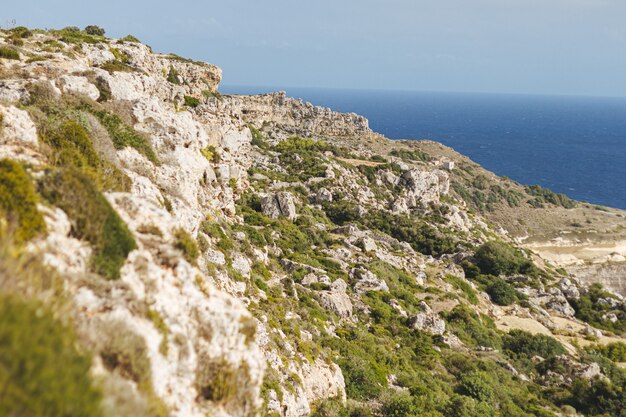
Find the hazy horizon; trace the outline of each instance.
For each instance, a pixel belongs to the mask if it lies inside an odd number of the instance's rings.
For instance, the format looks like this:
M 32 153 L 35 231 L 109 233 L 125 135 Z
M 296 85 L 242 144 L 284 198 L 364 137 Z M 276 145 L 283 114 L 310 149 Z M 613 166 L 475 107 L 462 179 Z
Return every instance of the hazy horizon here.
M 0 14 L 0 23 L 5 27 L 13 24 L 46 28 L 96 24 L 106 28 L 108 36 L 119 37 L 131 33 L 158 51 L 170 52 L 219 65 L 224 71 L 224 84 L 238 86 L 289 86 L 301 88 L 340 88 L 394 90 L 626 97 L 626 79 L 626 2 L 617 0 L 395 0 L 351 0 L 304 3 L 282 0 L 255 2 L 251 0 L 234 0 L 227 2 L 188 0 L 173 5 L 162 0 L 124 2 L 116 0 L 97 8 L 76 0 L 43 1 L 37 0 L 4 4 Z

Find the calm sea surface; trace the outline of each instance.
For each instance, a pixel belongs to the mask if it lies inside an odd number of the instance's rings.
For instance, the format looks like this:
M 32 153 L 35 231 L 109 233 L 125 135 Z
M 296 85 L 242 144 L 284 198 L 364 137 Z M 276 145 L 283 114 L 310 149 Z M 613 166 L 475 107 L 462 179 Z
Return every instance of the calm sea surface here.
M 579 200 L 626 209 L 626 99 L 614 98 L 569 97 L 390 91 L 249 87 L 226 87 L 220 88 L 223 94 L 257 94 L 284 89 L 288 95 L 342 112 L 355 112 L 368 118 L 372 129 L 394 139 L 432 139 L 446 144 L 497 174 L 506 176 L 525 184 L 538 184 Z

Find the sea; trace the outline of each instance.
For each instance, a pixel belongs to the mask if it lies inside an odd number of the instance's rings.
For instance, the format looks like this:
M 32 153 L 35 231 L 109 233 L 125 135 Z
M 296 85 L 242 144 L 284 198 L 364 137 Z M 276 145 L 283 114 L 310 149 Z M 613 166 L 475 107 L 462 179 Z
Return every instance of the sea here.
M 626 98 L 430 92 L 266 87 L 238 86 L 224 86 L 219 89 L 225 94 L 257 94 L 283 90 L 290 96 L 341 112 L 353 112 L 368 117 L 371 128 L 391 139 L 424 139 L 435 140 L 453 148 L 489 170 L 527 185 L 537 184 L 574 199 L 611 207 L 626 209 Z

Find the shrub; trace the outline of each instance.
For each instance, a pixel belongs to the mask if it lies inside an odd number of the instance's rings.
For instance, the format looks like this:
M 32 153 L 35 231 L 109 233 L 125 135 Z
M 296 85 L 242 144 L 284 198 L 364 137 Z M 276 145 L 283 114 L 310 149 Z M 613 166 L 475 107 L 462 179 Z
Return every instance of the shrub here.
M 547 359 L 563 354 L 566 352 L 563 346 L 555 339 L 549 336 L 540 334 L 535 335 L 515 328 L 503 337 L 503 348 L 514 353 L 519 357 L 531 359 L 534 356 L 540 356 Z
M 72 231 L 75 236 L 89 242 L 93 249 L 91 261 L 91 270 L 109 279 L 115 279 L 119 278 L 121 268 L 130 252 L 136 248 L 136 243 L 126 225 L 89 178 L 81 172 L 71 168 L 49 172 L 42 181 L 40 187 L 41 194 L 52 204 L 64 210 L 73 223 Z
M 462 376 L 459 386 L 459 392 L 464 395 L 471 397 L 479 401 L 489 402 L 493 395 L 493 390 L 492 386 L 493 382 L 489 376 L 489 375 L 484 372 L 478 371 L 473 371 Z
M 87 25 L 84 30 L 87 34 L 95 36 L 103 36 L 105 35 L 105 31 L 106 30 L 101 27 L 94 25 Z
M 531 261 L 525 258 L 521 252 L 510 245 L 502 242 L 493 241 L 482 244 L 476 252 L 474 257 L 476 264 L 480 269 L 483 274 L 491 274 L 497 276 L 501 274 L 508 275 L 518 273 L 528 273 L 533 272 L 533 265 Z
M 445 276 L 445 280 L 456 288 L 462 291 L 465 295 L 467 299 L 470 303 L 474 305 L 478 303 L 478 299 L 475 291 L 468 282 L 458 277 L 453 275 L 448 274 Z
M 201 154 L 210 162 L 215 163 L 219 163 L 221 160 L 219 153 L 213 145 L 210 145 L 200 150 Z
M 481 317 L 467 305 L 462 304 L 455 307 L 452 311 L 442 313 L 449 326 L 462 341 L 473 347 L 484 346 L 495 348 L 499 348 L 501 344 L 501 339 L 492 321 L 485 317 Z
M 425 162 L 431 160 L 430 156 L 424 152 L 419 150 L 412 150 L 401 149 L 397 150 L 391 150 L 390 155 L 398 157 L 404 160 L 417 161 L 423 161 Z
M 10 226 L 15 227 L 14 236 L 17 243 L 23 243 L 44 232 L 45 232 L 46 226 L 43 218 L 37 209 L 37 198 L 33 184 L 25 171 L 21 165 L 14 161 L 5 159 L 0 161 L 0 212 L 6 216 Z
M 452 234 L 442 232 L 419 219 L 404 215 L 395 215 L 381 211 L 377 211 L 369 213 L 361 219 L 361 223 L 370 228 L 376 229 L 388 234 L 397 239 L 408 243 L 417 251 L 427 255 L 438 256 L 448 253 L 454 253 L 456 249 L 456 241 Z
M 416 405 L 412 396 L 405 392 L 397 392 L 399 393 L 394 393 L 384 398 L 383 404 L 381 409 L 382 415 L 390 417 L 415 417 L 419 415 L 420 411 Z
M 176 241 L 174 246 L 182 252 L 185 259 L 191 264 L 195 264 L 200 253 L 200 250 L 197 243 L 190 234 L 183 229 L 179 228 L 174 231 L 174 236 Z
M 0 46 L 0 58 L 2 58 L 14 60 L 20 60 L 20 58 L 19 53 L 15 50 L 11 48 Z
M 623 306 L 618 309 L 613 311 L 609 304 L 599 300 L 609 298 L 615 297 L 603 289 L 602 284 L 591 284 L 587 293 L 581 295 L 579 299 L 570 299 L 569 301 L 576 312 L 576 317 L 596 327 L 621 334 L 626 332 L 626 308 Z M 606 314 L 612 311 L 617 315 L 618 319 L 615 323 L 606 319 Z
M 493 282 L 487 286 L 486 291 L 489 295 L 492 301 L 497 304 L 503 306 L 507 306 L 513 303 L 518 299 L 517 292 L 514 287 L 509 284 L 503 280 L 493 276 Z
M 170 67 L 170 68 L 167 74 L 166 79 L 171 83 L 176 85 L 180 85 L 181 83 L 178 72 L 174 67 Z
M 44 130 L 41 136 L 43 142 L 50 146 L 52 150 L 51 159 L 51 164 L 61 167 L 72 167 L 80 170 L 91 178 L 100 188 L 121 191 L 126 191 L 130 186 L 130 180 L 124 173 L 111 163 L 100 158 L 87 131 L 78 123 L 72 120 L 66 120 L 58 126 L 50 130 Z
M 140 40 L 134 36 L 129 34 L 122 38 L 120 40 L 124 42 L 136 43 L 140 43 Z
M 76 339 L 72 331 L 57 322 L 47 310 L 37 302 L 20 300 L 15 295 L 0 295 L 0 381 L 2 381 L 2 391 L 0 395 L 0 416 L 29 416 L 34 417 L 57 416 L 73 416 L 77 417 L 100 416 L 100 394 L 93 386 L 89 376 L 91 363 L 90 358 L 79 353 L 76 349 Z
M 109 134 L 115 148 L 119 150 L 123 149 L 128 146 L 132 147 L 154 164 L 159 164 L 158 158 L 148 138 L 139 133 L 131 127 L 125 124 L 120 117 L 104 110 L 97 110 L 89 107 L 90 112 L 97 117 L 100 122 L 105 128 Z
M 195 108 L 199 106 L 200 102 L 197 98 L 190 96 L 186 95 L 185 94 L 184 99 L 185 106 L 193 108 Z
M 626 343 L 620 342 L 615 342 L 602 346 L 594 346 L 588 350 L 596 351 L 600 353 L 609 359 L 614 362 L 626 362 Z
M 532 186 L 527 186 L 525 189 L 526 193 L 535 198 L 529 202 L 532 206 L 540 208 L 544 206 L 542 205 L 547 202 L 548 203 L 559 206 L 569 209 L 575 207 L 576 203 L 563 194 L 558 194 L 548 189 L 540 187 L 539 185 L 534 185 Z

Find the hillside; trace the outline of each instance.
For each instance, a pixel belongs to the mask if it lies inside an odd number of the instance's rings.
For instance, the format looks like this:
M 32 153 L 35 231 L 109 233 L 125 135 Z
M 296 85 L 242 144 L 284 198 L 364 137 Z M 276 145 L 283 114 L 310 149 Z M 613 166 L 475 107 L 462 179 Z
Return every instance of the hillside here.
M 435 142 L 391 141 L 370 130 L 366 118 L 314 106 L 279 93 L 257 96 L 220 95 L 221 70 L 213 65 L 155 52 L 135 38 L 108 39 L 92 29 L 33 30 L 21 27 L 0 32 L 0 327 L 0 416 L 353 416 L 502 416 L 623 415 L 626 385 L 626 302 L 615 279 L 624 264 L 625 212 L 573 201 L 562 195 L 495 176 L 463 156 Z M 600 277 L 593 268 L 608 268 L 614 271 Z

